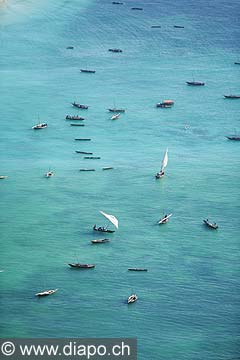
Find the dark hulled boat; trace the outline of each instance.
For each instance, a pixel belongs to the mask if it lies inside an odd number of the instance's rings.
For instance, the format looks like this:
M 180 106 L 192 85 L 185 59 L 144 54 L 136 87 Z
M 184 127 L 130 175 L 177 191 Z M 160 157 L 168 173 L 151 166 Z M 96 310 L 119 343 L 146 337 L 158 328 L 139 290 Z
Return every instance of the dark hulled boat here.
M 108 111 L 111 112 L 115 112 L 120 113 L 125 112 L 125 109 L 111 108 L 109 108 Z
M 108 170 L 115 169 L 113 167 L 103 167 L 102 170 Z
M 68 265 L 73 268 L 78 268 L 79 270 L 79 268 L 83 269 L 87 269 L 94 268 L 95 266 L 95 264 L 87 264 L 73 263 L 69 263 Z
M 229 95 L 224 95 L 225 98 L 230 99 L 240 99 L 240 95 L 235 95 L 231 94 Z
M 85 156 L 84 159 L 101 159 L 101 157 L 100 157 L 94 156 L 96 157 L 92 156 Z
M 79 116 L 80 115 L 66 115 L 66 120 L 84 120 L 84 118 Z
M 240 135 L 231 135 L 229 136 L 225 136 L 230 140 L 240 141 Z
M 206 84 L 204 82 L 192 81 L 187 81 L 187 83 L 186 81 L 187 85 L 194 86 L 203 86 Z
M 73 106 L 78 108 L 81 109 L 88 109 L 88 106 L 86 105 L 81 104 L 74 102 L 72 104 Z
M 93 226 L 93 230 L 96 231 L 108 233 L 114 233 L 115 231 L 116 230 L 111 230 L 104 227 L 97 227 L 96 224 Z
M 89 169 L 83 168 L 78 171 L 84 172 L 88 172 L 95 171 L 95 169 Z
M 93 70 L 85 69 L 80 69 L 81 72 L 86 73 L 94 73 L 97 71 Z
M 208 219 L 204 219 L 203 221 L 205 225 L 212 229 L 218 229 L 218 225 L 215 223 L 211 223 Z
M 122 53 L 123 51 L 121 49 L 117 48 L 109 48 L 108 51 L 116 53 Z
M 92 155 L 94 153 L 90 152 L 80 151 L 76 150 L 75 152 L 77 153 L 89 155 Z
M 128 268 L 128 271 L 144 271 L 145 272 L 149 270 L 145 268 L 144 268 Z
M 70 126 L 78 126 L 82 127 L 86 125 L 85 124 L 71 123 Z
M 75 138 L 76 141 L 91 141 L 91 139 L 89 138 Z

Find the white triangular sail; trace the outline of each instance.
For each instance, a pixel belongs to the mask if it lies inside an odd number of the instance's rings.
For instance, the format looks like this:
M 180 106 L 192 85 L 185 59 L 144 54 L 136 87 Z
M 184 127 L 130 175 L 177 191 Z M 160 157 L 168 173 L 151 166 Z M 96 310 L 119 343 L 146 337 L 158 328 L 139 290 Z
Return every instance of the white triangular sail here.
M 168 163 L 168 148 L 167 148 L 164 155 L 162 162 L 161 171 L 163 172 L 166 167 Z
M 118 229 L 118 219 L 114 216 L 106 213 L 102 211 L 99 212 L 104 216 Z

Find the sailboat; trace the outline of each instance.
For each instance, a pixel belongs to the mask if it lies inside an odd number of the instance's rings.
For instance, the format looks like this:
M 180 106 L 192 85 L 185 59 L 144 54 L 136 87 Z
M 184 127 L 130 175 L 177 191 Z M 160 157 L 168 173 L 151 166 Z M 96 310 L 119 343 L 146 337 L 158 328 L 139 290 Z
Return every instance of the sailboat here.
M 164 170 L 166 167 L 168 163 L 168 148 L 167 148 L 164 155 L 162 162 L 161 168 L 159 172 L 155 175 L 156 179 L 159 179 L 164 176 Z
M 106 218 L 118 229 L 118 219 L 113 215 L 108 214 L 102 211 L 99 212 Z M 111 230 L 106 227 L 97 227 L 96 224 L 93 226 L 93 230 L 102 232 L 113 233 L 115 232 L 115 230 Z
M 206 84 L 204 82 L 196 81 L 195 80 L 193 74 L 192 75 L 193 80 L 191 81 L 186 81 L 186 84 L 192 86 L 203 86 Z

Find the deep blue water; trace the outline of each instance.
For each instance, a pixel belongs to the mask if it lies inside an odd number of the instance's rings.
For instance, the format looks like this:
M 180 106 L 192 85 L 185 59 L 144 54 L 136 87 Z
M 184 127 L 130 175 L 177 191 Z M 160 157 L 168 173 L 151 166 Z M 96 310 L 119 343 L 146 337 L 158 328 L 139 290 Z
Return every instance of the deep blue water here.
M 239 78 L 240 66 L 233 63 L 240 60 L 239 43 L 239 1 L 212 1 L 127 1 L 121 6 L 112 5 L 110 1 L 54 0 L 49 2 L 7 0 L 0 7 L 0 88 L 1 92 L 0 175 L 9 175 L 0 185 L 1 239 L 1 331 L 1 337 L 138 337 L 139 359 L 164 360 L 229 360 L 239 356 L 239 153 L 239 143 L 227 140 L 225 136 L 236 131 L 240 132 L 239 118 L 240 100 L 225 100 L 222 94 L 240 94 Z M 99 210 L 115 215 L 119 220 L 119 226 L 110 243 L 94 246 L 89 241 L 99 236 L 91 230 L 94 223 L 105 224 Z M 89 105 L 89 110 L 78 112 L 86 118 L 84 127 L 71 127 L 65 119 L 66 114 L 77 114 L 71 106 L 73 100 Z M 153 176 L 159 170 L 164 151 L 169 147 L 169 161 L 164 178 L 157 182 Z M 77 260 L 96 264 L 96 269 L 87 271 L 72 271 L 67 264 Z M 127 109 L 117 121 L 111 121 L 107 109 L 115 105 Z M 34 293 L 49 288 L 60 288 L 54 296 L 36 300 Z M 164 99 L 174 99 L 173 109 L 157 109 L 154 105 Z M 86 160 L 74 150 L 93 151 L 101 160 Z M 212 232 L 201 224 L 206 217 L 218 223 L 219 229 Z M 173 212 L 170 222 L 162 227 L 155 224 L 165 212 Z M 133 291 L 139 295 L 139 301 L 128 307 L 124 301 Z M 148 267 L 148 273 L 127 273 L 127 267 Z M 185 82 L 193 79 L 206 82 L 204 87 L 188 87 Z M 48 128 L 40 131 L 30 129 L 39 120 L 48 123 Z M 96 74 L 81 74 L 79 68 L 95 68 Z M 50 166 L 56 175 L 49 180 L 43 176 Z M 111 47 L 123 48 L 123 53 L 116 54 L 106 51 Z M 77 137 L 89 137 L 93 141 L 82 143 L 73 140 Z M 82 173 L 79 168 L 94 167 L 96 172 Z M 131 6 L 143 6 L 143 11 L 131 11 Z M 114 166 L 112 171 L 102 171 L 102 166 Z M 177 29 L 172 25 L 181 25 L 184 29 Z M 154 30 L 151 25 L 162 25 Z M 65 49 L 71 45 L 73 50 Z

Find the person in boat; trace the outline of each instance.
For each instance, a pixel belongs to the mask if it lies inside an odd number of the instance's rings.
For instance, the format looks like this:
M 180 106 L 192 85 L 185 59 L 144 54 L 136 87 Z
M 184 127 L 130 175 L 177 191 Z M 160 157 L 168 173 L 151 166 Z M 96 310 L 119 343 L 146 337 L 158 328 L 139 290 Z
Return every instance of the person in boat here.
M 156 174 L 157 179 L 159 177 L 165 176 L 164 175 L 164 171 L 161 170 L 160 172 Z

